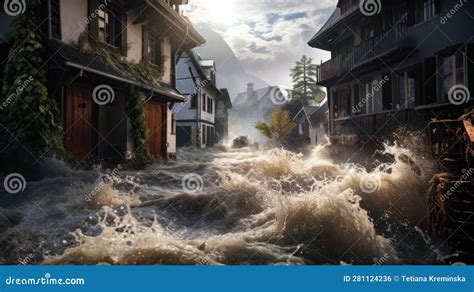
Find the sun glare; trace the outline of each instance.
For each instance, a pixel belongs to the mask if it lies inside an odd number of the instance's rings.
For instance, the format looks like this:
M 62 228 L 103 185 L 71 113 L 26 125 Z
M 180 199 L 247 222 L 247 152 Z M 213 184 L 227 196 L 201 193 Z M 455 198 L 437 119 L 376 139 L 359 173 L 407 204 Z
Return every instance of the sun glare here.
M 206 0 L 202 2 L 205 3 L 206 7 L 207 16 L 211 22 L 222 24 L 230 24 L 234 22 L 238 13 L 236 10 L 235 0 Z

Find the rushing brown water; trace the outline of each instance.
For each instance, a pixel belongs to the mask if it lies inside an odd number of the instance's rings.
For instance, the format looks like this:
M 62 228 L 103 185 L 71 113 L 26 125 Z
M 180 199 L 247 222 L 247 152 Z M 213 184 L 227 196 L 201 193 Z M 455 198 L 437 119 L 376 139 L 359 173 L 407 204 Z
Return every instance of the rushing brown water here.
M 108 172 L 95 171 L 72 171 L 57 161 L 50 162 L 54 172 L 41 181 L 28 182 L 25 192 L 15 195 L 3 194 L 1 213 L 6 223 L 0 226 L 1 255 L 6 263 L 49 264 L 193 264 L 205 265 L 228 264 L 356 264 L 433 263 L 432 252 L 442 253 L 430 247 L 429 238 L 423 233 L 426 210 L 425 192 L 430 175 L 422 165 L 423 161 L 408 150 L 395 146 L 387 147 L 383 154 L 389 162 L 378 164 L 371 172 L 356 164 L 339 164 L 332 161 L 327 153 L 327 146 L 317 146 L 308 157 L 281 150 L 230 149 L 223 147 L 212 150 L 187 149 L 180 152 L 178 161 L 150 167 L 142 171 L 112 170 Z

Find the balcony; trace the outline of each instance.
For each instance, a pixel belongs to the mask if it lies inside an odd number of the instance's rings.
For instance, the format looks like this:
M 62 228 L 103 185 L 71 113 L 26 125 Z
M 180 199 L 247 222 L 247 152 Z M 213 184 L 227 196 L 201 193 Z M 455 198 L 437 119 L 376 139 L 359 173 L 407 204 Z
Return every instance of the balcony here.
M 401 126 L 414 123 L 416 119 L 415 111 L 412 109 L 407 109 L 403 110 L 396 110 L 383 112 L 379 113 L 348 117 L 334 120 L 331 131 L 333 135 L 350 133 L 354 133 L 361 137 L 370 137 L 385 134 Z
M 321 81 L 324 81 L 341 76 L 363 64 L 375 58 L 379 58 L 382 56 L 399 49 L 407 47 L 407 27 L 405 23 L 399 24 L 397 26 L 354 47 L 350 53 L 346 55 L 339 55 L 324 63 L 320 66 L 321 74 Z

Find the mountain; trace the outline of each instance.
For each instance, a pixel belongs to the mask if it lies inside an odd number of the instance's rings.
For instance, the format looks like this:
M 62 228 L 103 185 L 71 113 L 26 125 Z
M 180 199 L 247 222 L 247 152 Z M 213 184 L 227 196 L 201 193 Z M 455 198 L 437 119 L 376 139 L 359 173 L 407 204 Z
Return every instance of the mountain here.
M 217 68 L 217 81 L 219 88 L 228 88 L 232 100 L 234 100 L 238 93 L 245 92 L 247 89 L 247 83 L 254 83 L 256 89 L 270 86 L 267 82 L 257 77 L 247 73 L 240 62 L 235 55 L 233 51 L 222 37 L 214 31 L 207 29 L 200 29 L 199 31 L 206 40 L 206 44 L 204 46 L 194 49 L 205 59 L 211 59 L 215 60 Z

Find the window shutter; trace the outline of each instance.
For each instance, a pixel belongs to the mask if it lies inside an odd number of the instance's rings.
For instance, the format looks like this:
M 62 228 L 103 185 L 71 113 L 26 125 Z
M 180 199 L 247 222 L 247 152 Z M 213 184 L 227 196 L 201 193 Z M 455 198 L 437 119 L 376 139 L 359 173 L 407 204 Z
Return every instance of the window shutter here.
M 96 14 L 96 17 L 90 17 L 89 29 L 89 33 L 93 38 L 96 42 L 98 39 L 99 27 L 98 22 L 98 18 Z M 99 1 L 97 0 L 89 0 L 89 14 L 87 15 L 91 16 L 93 12 L 95 16 L 97 10 L 99 6 Z
M 122 55 L 126 57 L 128 55 L 128 51 L 127 32 L 128 32 L 127 27 L 127 14 L 125 13 L 124 12 L 122 18 L 122 22 L 121 31 L 122 29 L 121 38 L 121 51 Z

